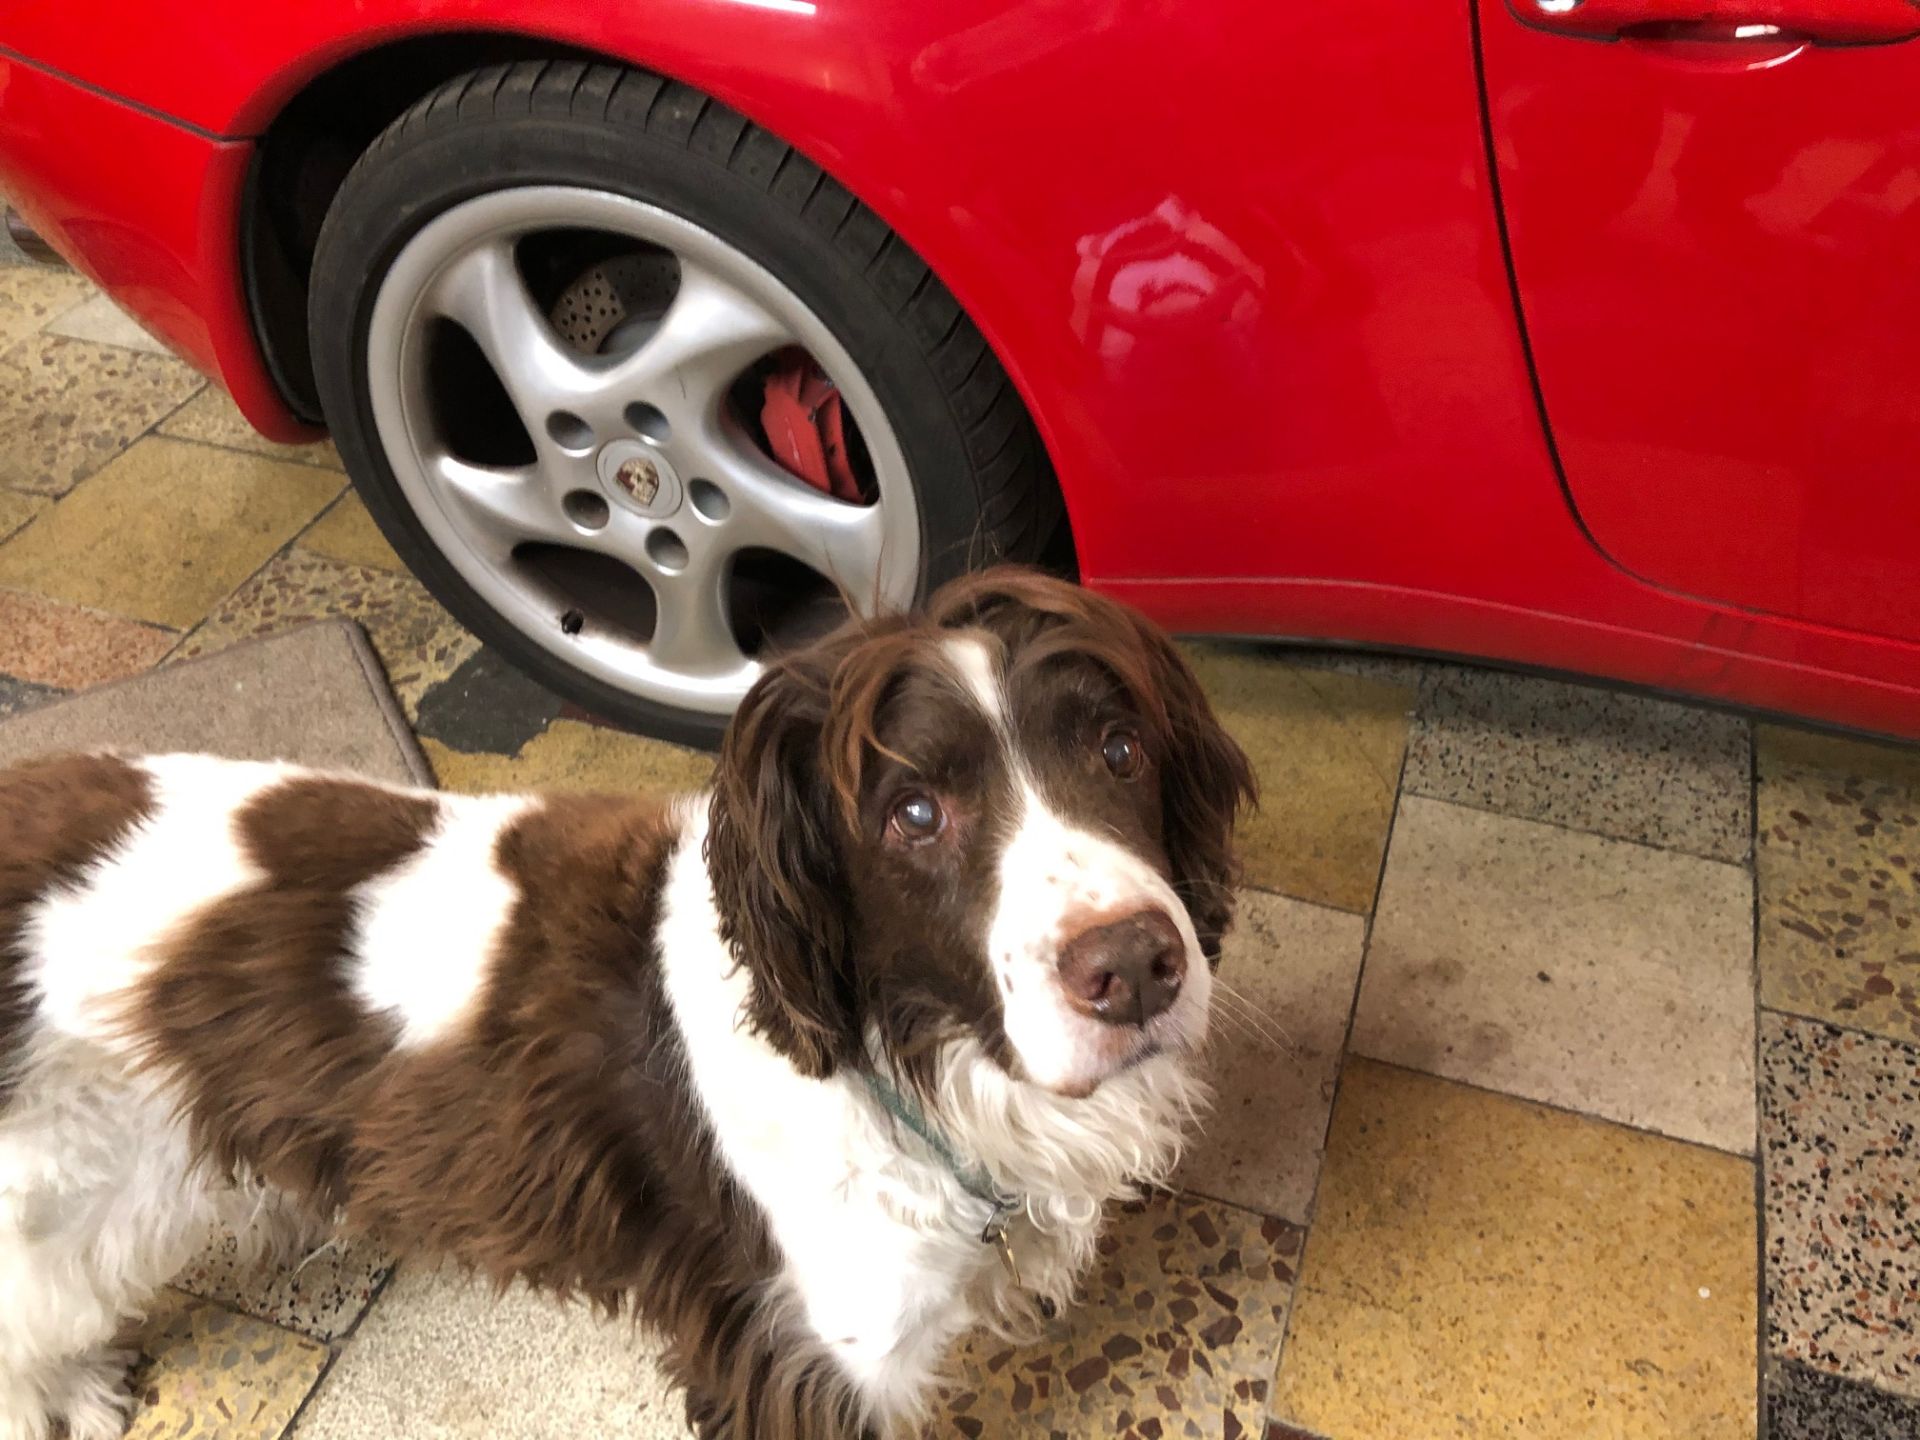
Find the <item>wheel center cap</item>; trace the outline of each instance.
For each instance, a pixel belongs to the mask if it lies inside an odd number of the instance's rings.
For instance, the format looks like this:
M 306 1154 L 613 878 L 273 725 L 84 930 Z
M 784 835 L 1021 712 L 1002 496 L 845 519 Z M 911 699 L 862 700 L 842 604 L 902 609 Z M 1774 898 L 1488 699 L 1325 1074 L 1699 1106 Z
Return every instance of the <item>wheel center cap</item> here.
M 683 491 L 679 478 L 660 451 L 642 441 L 618 440 L 603 446 L 597 458 L 597 472 L 608 494 L 625 507 L 653 518 L 664 518 L 674 513 L 682 503 Z

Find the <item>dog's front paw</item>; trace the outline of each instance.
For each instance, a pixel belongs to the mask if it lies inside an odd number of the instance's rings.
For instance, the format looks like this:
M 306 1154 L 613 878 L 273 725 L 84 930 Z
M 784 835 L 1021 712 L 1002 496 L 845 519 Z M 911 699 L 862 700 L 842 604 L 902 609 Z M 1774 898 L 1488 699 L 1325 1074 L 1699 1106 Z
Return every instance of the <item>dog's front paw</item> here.
M 108 1349 L 71 1361 L 61 1376 L 54 1402 L 55 1414 L 66 1422 L 68 1440 L 118 1440 L 126 1431 L 133 1403 L 127 1380 L 136 1355 L 130 1350 Z

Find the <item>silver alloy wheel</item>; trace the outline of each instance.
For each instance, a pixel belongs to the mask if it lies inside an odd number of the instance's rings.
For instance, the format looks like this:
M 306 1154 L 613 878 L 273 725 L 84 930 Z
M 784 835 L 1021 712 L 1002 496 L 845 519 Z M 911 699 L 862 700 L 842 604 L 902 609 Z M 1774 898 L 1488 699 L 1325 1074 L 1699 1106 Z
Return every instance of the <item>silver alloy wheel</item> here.
M 460 203 L 435 218 L 406 244 L 378 288 L 367 338 L 370 397 L 378 437 L 398 485 L 439 551 L 471 587 L 525 636 L 606 684 L 658 703 L 716 715 L 732 710 L 760 669 L 737 641 L 728 608 L 733 561 L 746 547 L 781 552 L 835 582 L 862 611 L 906 604 L 915 594 L 920 568 L 919 518 L 903 452 L 873 391 L 846 350 L 804 303 L 770 272 L 717 236 L 677 215 L 618 194 L 570 186 L 501 189 Z M 630 348 L 612 355 L 585 355 L 559 338 L 526 286 L 515 248 L 527 236 L 563 230 L 602 232 L 668 250 L 679 264 L 679 287 L 656 325 Z M 727 391 L 747 368 L 770 352 L 803 346 L 836 383 L 867 447 L 878 495 L 870 506 L 839 501 L 797 480 L 765 455 L 730 410 Z M 531 466 L 485 465 L 457 456 L 428 381 L 432 328 L 450 320 L 469 334 L 503 386 L 535 450 Z M 517 554 L 529 545 L 562 546 L 615 559 L 647 581 L 656 599 L 652 633 L 642 639 L 619 617 L 584 612 Z

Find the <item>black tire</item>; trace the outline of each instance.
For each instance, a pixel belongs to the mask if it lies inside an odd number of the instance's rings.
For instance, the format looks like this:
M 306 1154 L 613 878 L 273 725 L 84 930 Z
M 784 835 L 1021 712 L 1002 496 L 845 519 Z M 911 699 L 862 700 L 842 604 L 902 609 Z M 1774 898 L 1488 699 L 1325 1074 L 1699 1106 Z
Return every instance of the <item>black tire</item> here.
M 923 592 L 969 567 L 996 559 L 1039 560 L 1063 524 L 1060 500 L 1036 432 L 1010 381 L 978 331 L 928 266 L 841 185 L 788 145 L 698 91 L 644 72 L 608 65 L 553 61 L 491 66 L 446 82 L 393 122 L 356 163 L 331 204 L 317 243 L 309 300 L 314 369 L 325 417 L 355 484 L 382 532 L 413 571 L 457 618 L 534 678 L 592 712 L 650 734 L 700 746 L 716 743 L 726 719 L 643 699 L 579 671 L 522 634 L 470 587 L 431 541 L 397 484 L 375 430 L 366 359 L 368 327 L 379 285 L 406 242 L 441 211 L 484 192 L 526 184 L 578 185 L 620 193 L 682 215 L 721 237 L 773 272 L 815 312 L 861 367 L 905 452 L 920 519 Z

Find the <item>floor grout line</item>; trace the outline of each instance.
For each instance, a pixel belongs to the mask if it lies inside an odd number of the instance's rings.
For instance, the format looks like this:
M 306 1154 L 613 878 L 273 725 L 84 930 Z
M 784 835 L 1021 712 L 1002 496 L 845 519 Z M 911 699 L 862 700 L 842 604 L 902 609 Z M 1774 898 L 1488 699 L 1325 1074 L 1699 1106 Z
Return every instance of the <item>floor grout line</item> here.
M 1762 1029 L 1764 1009 L 1762 1002 L 1760 956 L 1762 918 L 1758 867 L 1760 788 L 1758 737 L 1751 722 L 1748 726 L 1749 864 L 1751 875 L 1751 941 L 1750 979 L 1753 998 L 1754 1154 L 1754 1212 L 1755 1256 L 1754 1263 L 1755 1329 L 1754 1350 L 1755 1380 L 1754 1417 L 1756 1434 L 1765 1435 L 1767 1427 L 1766 1395 L 1768 1368 L 1768 1296 L 1766 1278 L 1766 1256 L 1767 1250 L 1765 1157 L 1763 1142 L 1763 1097 L 1765 1081 Z

